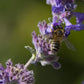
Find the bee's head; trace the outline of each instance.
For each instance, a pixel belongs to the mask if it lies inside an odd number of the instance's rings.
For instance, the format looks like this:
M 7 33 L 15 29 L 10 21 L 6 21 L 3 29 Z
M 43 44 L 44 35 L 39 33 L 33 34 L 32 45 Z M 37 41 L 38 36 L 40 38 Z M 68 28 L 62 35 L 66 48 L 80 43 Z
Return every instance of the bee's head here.
M 63 29 L 63 27 L 62 26 L 57 24 L 56 22 L 53 26 L 53 30 L 54 34 L 58 36 L 62 36 L 64 32 Z
M 53 26 L 53 30 L 62 29 L 64 28 L 62 26 L 57 24 L 58 23 L 54 23 Z

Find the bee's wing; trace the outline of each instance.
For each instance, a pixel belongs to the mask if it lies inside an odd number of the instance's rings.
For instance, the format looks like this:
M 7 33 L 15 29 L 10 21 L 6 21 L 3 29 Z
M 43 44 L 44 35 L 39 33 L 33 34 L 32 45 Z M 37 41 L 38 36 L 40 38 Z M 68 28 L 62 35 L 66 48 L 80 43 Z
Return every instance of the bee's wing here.
M 68 48 L 73 50 L 74 52 L 76 49 L 72 43 L 66 38 L 64 38 L 64 41 L 65 43 Z

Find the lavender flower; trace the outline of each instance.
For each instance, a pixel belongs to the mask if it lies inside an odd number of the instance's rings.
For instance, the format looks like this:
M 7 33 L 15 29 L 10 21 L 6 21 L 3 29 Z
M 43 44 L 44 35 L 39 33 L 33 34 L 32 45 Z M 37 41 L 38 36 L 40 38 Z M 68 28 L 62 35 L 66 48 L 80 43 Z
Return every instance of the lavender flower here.
M 52 5 L 52 6 L 54 5 L 58 6 L 57 5 L 63 4 L 61 5 L 66 5 L 67 3 L 74 4 L 74 1 L 76 0 L 46 0 L 46 3 Z
M 47 36 L 46 36 L 46 30 L 48 28 L 49 24 L 47 25 L 46 22 L 44 21 L 42 23 L 41 22 L 38 24 L 39 29 L 41 33 L 42 34 L 37 36 L 35 32 L 32 32 L 32 37 L 33 37 L 33 44 L 34 44 L 36 51 L 36 57 L 34 61 L 36 63 L 36 62 L 40 62 L 42 64 L 42 66 L 45 66 L 45 65 L 52 65 L 55 69 L 59 69 L 61 65 L 60 65 L 60 63 L 58 63 L 59 57 L 58 56 L 56 56 L 56 54 L 53 54 L 50 48 L 51 45 Z M 43 23 L 45 23 L 43 24 Z M 45 25 L 44 24 L 45 24 Z
M 36 56 L 35 61 L 34 59 L 34 63 L 40 62 L 42 65 L 43 66 L 48 65 L 52 65 L 55 69 L 59 69 L 61 65 L 58 63 L 58 61 L 59 57 L 51 51 L 51 45 L 50 41 L 51 43 L 51 39 L 53 36 L 53 31 L 54 31 L 53 27 L 57 25 L 61 28 L 62 26 L 60 25 L 65 23 L 65 27 L 63 31 L 64 31 L 63 40 L 70 35 L 71 30 L 78 31 L 84 30 L 84 25 L 83 23 L 84 17 L 83 13 L 79 13 L 75 12 L 72 13 L 73 16 L 76 16 L 77 22 L 78 23 L 74 25 L 72 24 L 71 23 L 68 19 L 70 18 L 72 10 L 74 5 L 73 4 L 74 1 L 69 2 L 67 1 L 65 2 L 66 4 L 61 3 L 61 2 L 61 0 L 60 1 L 55 3 L 55 5 L 53 5 L 53 9 L 54 8 L 56 4 L 56 8 L 58 7 L 58 10 L 56 9 L 57 12 L 57 14 L 60 9 L 60 8 L 63 4 L 63 9 L 65 5 L 65 8 L 68 7 L 69 10 L 66 11 L 64 10 L 63 12 L 63 10 L 60 12 L 58 13 L 61 15 L 55 15 L 55 13 L 53 13 L 53 20 L 52 22 L 47 24 L 46 21 L 41 22 L 40 21 L 38 25 L 41 35 L 39 35 L 37 36 L 35 32 L 32 32 L 33 42 L 34 45 L 36 50 L 36 54 L 34 53 Z M 55 1 L 54 0 L 52 1 L 53 0 L 49 1 L 49 5 L 51 3 L 52 5 Z M 72 8 L 70 9 L 69 9 L 70 7 L 69 8 L 70 3 Z M 68 48 L 73 50 L 75 49 L 71 49 L 74 47 L 70 47 Z M 61 4 L 61 6 L 59 5 Z
M 41 23 L 40 21 L 37 26 L 39 27 L 39 30 L 42 36 L 43 35 L 45 34 L 45 30 L 46 30 L 48 26 L 45 20 Z
M 84 18 L 84 14 L 82 13 L 77 13 L 74 15 L 78 17 L 75 18 L 77 18 L 77 24 L 74 25 L 72 24 L 71 23 L 68 19 L 64 18 L 65 24 L 65 35 L 66 37 L 70 35 L 70 32 L 71 30 L 78 31 L 84 30 L 84 26 L 83 22 Z M 81 15 L 82 16 L 80 16 L 80 15 Z M 78 15 L 79 15 L 79 16 L 78 16 Z
M 76 9 L 77 5 L 75 3 L 74 5 L 74 0 L 47 0 L 47 4 L 50 4 L 52 7 L 52 12 L 53 16 L 56 15 L 57 15 L 61 18 L 65 18 L 70 19 L 73 15 L 73 10 Z
M 57 14 L 59 14 L 65 11 L 65 9 L 63 5 L 59 5 L 55 6 L 56 5 L 52 6 L 52 11 Z
M 49 4 L 53 5 L 51 6 L 56 5 L 55 0 L 46 0 L 47 5 L 48 4 Z
M 0 84 L 5 84 L 9 82 L 8 75 L 6 72 L 4 67 L 0 64 Z
M 0 84 L 14 84 L 12 83 L 17 84 L 33 84 L 34 82 L 33 71 L 30 71 L 26 69 L 24 69 L 24 65 L 22 64 L 17 64 L 14 66 L 13 67 L 12 63 L 10 59 L 6 62 L 6 70 L 1 64 L 0 67 Z
M 75 12 L 72 14 L 76 17 L 77 23 L 78 24 L 83 23 L 84 17 L 84 13 Z
M 54 5 L 58 6 L 57 5 L 61 4 L 62 0 L 46 0 L 46 3 L 52 5 L 52 6 Z
M 57 52 L 55 53 L 52 51 L 51 46 L 52 48 L 51 41 L 52 43 L 51 39 L 52 39 L 54 34 L 53 33 L 53 32 L 62 35 L 60 43 L 64 40 L 66 40 L 66 39 L 70 34 L 71 30 L 78 31 L 83 30 L 84 28 L 83 19 L 84 21 L 84 14 L 82 13 L 73 12 L 74 8 L 75 10 L 77 6 L 78 5 L 74 4 L 74 0 L 46 0 L 47 4 L 50 4 L 52 7 L 52 12 L 53 18 L 51 22 L 47 24 L 46 21 L 40 22 L 39 21 L 38 28 L 39 26 L 40 35 L 37 36 L 35 32 L 36 31 L 32 32 L 32 37 L 33 37 L 32 41 L 34 45 L 35 49 L 36 50 L 34 50 L 28 46 L 25 48 L 28 48 L 32 53 L 35 57 L 34 61 L 30 62 L 32 63 L 36 63 L 35 64 L 38 62 L 40 62 L 42 66 L 48 65 L 52 65 L 55 69 L 59 69 L 61 66 L 59 62 L 58 63 L 59 57 L 57 56 Z M 75 16 L 77 20 L 77 24 L 73 25 L 69 20 L 72 16 Z M 54 32 L 54 30 L 55 26 L 58 30 L 58 32 Z M 74 47 L 69 47 L 67 48 L 71 49 Z M 65 25 L 65 27 L 63 30 L 63 26 Z M 58 36 L 58 37 L 59 38 L 61 36 Z M 61 32 L 60 30 L 61 28 Z M 68 44 L 70 44 L 69 42 Z

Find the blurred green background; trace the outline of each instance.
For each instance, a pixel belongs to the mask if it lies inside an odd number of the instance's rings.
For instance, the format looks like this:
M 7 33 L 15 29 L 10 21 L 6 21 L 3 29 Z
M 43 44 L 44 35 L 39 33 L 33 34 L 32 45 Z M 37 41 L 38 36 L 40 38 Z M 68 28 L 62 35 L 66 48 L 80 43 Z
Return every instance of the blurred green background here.
M 11 58 L 14 64 L 18 63 L 23 63 L 25 64 L 31 56 L 31 53 L 23 47 L 26 45 L 29 45 L 33 47 L 31 33 L 32 31 L 36 31 L 37 35 L 39 32 L 39 30 L 37 26 L 38 22 L 43 20 L 45 19 L 48 23 L 48 19 L 47 18 L 52 16 L 51 13 L 51 6 L 47 5 L 46 4 L 46 0 L 0 0 L 0 61 L 5 67 L 5 62 L 10 58 Z M 59 70 L 55 70 L 50 66 L 48 66 L 42 67 L 39 62 L 39 64 L 36 65 L 38 66 L 30 65 L 29 68 L 30 70 L 33 69 L 35 73 L 35 80 L 36 80 L 35 84 L 81 84 L 84 79 L 84 31 L 78 31 L 80 32 L 74 31 L 72 31 L 70 36 L 69 37 L 70 42 L 73 43 L 76 48 L 76 51 L 69 50 L 64 43 L 63 43 L 58 55 L 60 56 L 60 63 L 62 64 L 62 68 Z M 79 12 L 83 12 L 84 14 L 84 0 L 76 0 L 76 2 L 78 5 L 77 9 L 75 11 Z M 74 20 L 71 20 L 71 21 L 74 25 L 75 21 L 75 18 Z

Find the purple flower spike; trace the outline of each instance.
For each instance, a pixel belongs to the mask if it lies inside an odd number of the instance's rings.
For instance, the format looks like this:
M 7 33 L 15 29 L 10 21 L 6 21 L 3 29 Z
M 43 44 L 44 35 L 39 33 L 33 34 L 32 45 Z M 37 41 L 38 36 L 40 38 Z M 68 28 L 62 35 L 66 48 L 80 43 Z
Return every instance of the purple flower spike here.
M 47 28 L 48 27 L 46 21 L 44 20 L 43 22 L 39 22 L 38 26 L 41 34 L 44 35 L 45 33 L 45 31 Z
M 3 68 L 2 64 L 0 67 L 0 84 L 33 84 L 34 82 L 33 71 L 30 71 L 26 69 L 24 69 L 24 65 L 22 64 L 17 64 L 14 66 L 12 65 L 12 61 L 9 59 L 6 63 L 6 67 L 8 68 L 5 68 L 7 69 Z
M 62 19 L 65 18 L 70 19 L 72 16 L 74 8 L 75 10 L 77 6 L 78 5 L 74 4 L 74 0 L 47 0 L 49 5 L 50 3 L 52 6 L 52 12 L 53 16 L 57 15 L 58 16 Z
M 82 13 L 74 12 L 73 15 L 76 16 L 77 22 L 78 23 L 82 23 L 84 19 L 84 13 Z
M 38 39 L 36 34 L 34 30 L 32 33 L 33 40 L 32 41 L 35 47 L 36 50 L 38 47 Z
M 37 64 L 35 63 L 40 62 L 42 66 L 48 65 L 52 65 L 53 62 L 58 62 L 59 57 L 57 56 L 56 55 L 53 51 L 52 53 L 50 39 L 48 37 L 52 38 L 52 34 L 51 34 L 53 31 L 53 24 L 55 26 L 61 24 L 59 23 L 55 23 L 57 22 L 53 23 L 53 22 L 48 24 L 48 26 L 44 20 L 43 22 L 38 24 L 39 29 L 41 34 L 37 36 L 36 37 L 36 33 L 34 32 L 32 33 L 33 39 L 33 43 L 35 47 L 36 51 L 36 55 L 35 60 L 31 63 Z M 38 41 L 36 41 L 37 38 Z M 44 32 L 45 30 L 45 34 Z M 36 47 L 37 45 L 37 49 Z

